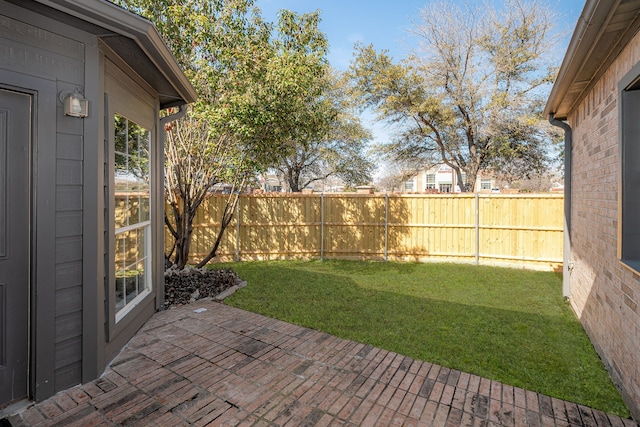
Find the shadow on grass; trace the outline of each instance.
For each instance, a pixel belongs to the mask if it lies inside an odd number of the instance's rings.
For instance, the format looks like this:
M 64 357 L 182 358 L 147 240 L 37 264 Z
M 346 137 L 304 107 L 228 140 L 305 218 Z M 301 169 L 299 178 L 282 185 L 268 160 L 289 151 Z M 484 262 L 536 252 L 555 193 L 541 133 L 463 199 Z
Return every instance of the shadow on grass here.
M 249 285 L 225 301 L 230 305 L 300 325 L 330 333 L 340 337 L 377 346 L 422 360 L 474 374 L 623 416 L 629 416 L 626 408 L 580 324 L 566 305 L 546 311 L 553 314 L 536 314 L 529 309 L 517 310 L 513 304 L 507 309 L 484 305 L 475 305 L 467 298 L 464 303 L 421 296 L 410 290 L 404 292 L 401 284 L 394 284 L 394 291 L 361 285 L 348 275 L 380 275 L 380 269 L 395 268 L 399 282 L 402 274 L 411 274 L 417 266 L 413 264 L 392 264 L 371 268 L 362 263 L 314 266 L 318 271 L 287 267 L 284 263 L 247 263 L 232 266 Z

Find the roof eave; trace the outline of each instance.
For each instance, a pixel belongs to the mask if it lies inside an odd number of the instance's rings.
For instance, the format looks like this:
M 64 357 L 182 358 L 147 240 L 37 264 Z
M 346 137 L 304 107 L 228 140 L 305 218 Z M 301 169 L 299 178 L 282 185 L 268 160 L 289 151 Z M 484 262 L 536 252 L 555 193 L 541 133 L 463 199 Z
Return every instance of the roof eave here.
M 173 87 L 182 99 L 176 100 L 175 105 L 193 103 L 197 98 L 197 94 L 194 88 L 185 75 L 175 58 L 164 43 L 155 26 L 149 21 L 118 6 L 106 1 L 94 1 L 88 2 L 81 0 L 36 0 L 37 2 L 116 33 L 132 39 L 153 63 L 158 70 Z
M 545 117 L 551 114 L 558 119 L 566 119 L 570 113 L 584 97 L 620 53 L 628 41 L 640 29 L 640 8 L 637 1 L 628 1 L 623 4 L 620 0 L 612 2 L 603 0 L 587 0 L 584 8 L 579 18 L 571 40 L 560 69 L 544 110 Z
M 597 8 L 602 3 L 598 0 L 587 0 L 582 12 L 578 20 L 566 53 L 544 110 L 544 115 L 554 114 L 555 118 L 560 119 L 566 119 L 567 111 L 559 112 L 559 104 L 564 98 L 582 66 L 585 59 L 585 50 L 590 46 L 592 46 L 597 33 L 594 29 L 594 23 L 598 28 L 602 26 L 604 20 L 602 16 L 605 13 L 604 8 Z M 599 24 L 595 21 L 598 17 Z

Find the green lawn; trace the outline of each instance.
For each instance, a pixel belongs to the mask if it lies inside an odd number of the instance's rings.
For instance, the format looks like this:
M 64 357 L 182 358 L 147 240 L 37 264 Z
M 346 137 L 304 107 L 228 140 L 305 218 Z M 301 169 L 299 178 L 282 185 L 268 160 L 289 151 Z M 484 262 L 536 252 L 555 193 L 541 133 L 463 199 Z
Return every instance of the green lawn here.
M 629 413 L 577 319 L 561 294 L 562 278 L 556 273 L 454 264 L 430 264 L 335 261 L 277 261 L 228 264 L 248 285 L 226 300 L 227 304 L 300 325 L 323 331 L 348 339 L 370 344 L 419 359 L 503 382 L 626 417 Z

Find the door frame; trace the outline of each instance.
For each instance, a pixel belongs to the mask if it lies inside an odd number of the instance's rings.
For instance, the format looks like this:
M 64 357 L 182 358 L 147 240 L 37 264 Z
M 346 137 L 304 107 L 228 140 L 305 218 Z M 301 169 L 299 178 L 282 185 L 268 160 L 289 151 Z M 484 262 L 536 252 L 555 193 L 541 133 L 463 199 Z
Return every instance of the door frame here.
M 36 117 L 37 93 L 32 90 L 22 88 L 11 85 L 0 83 L 0 89 L 6 91 L 28 96 L 31 102 L 30 115 L 30 122 L 31 128 L 28 143 L 27 168 L 29 172 L 27 175 L 27 185 L 29 192 L 27 199 L 28 223 L 29 232 L 27 238 L 27 242 L 29 258 L 27 261 L 27 309 L 30 311 L 27 317 L 28 321 L 27 352 L 27 377 L 23 379 L 27 382 L 26 398 L 31 399 L 33 395 L 33 387 L 34 383 L 33 370 L 35 368 L 33 355 L 34 347 L 34 339 L 33 316 L 34 312 L 33 295 L 33 250 L 35 246 L 34 236 L 33 234 L 34 228 L 32 212 L 33 212 L 33 181 L 34 175 L 33 170 L 34 140 L 34 134 Z M 13 402 L 5 402 L 10 405 Z
M 31 215 L 32 207 L 32 199 L 31 182 L 33 178 L 32 167 L 32 152 L 33 116 L 35 99 L 35 95 L 28 91 L 10 86 L 0 83 L 0 90 L 3 92 L 13 93 L 22 97 L 26 96 L 29 101 L 29 125 L 30 125 L 27 145 L 26 167 L 28 172 L 26 176 L 28 192 L 25 199 L 27 206 L 28 219 L 26 224 L 28 229 L 26 238 L 27 252 L 28 257 L 26 261 L 26 280 L 20 280 L 17 286 L 26 285 L 26 307 L 23 307 L 27 310 L 26 365 L 26 376 L 19 379 L 25 386 L 25 396 L 18 397 L 17 401 L 0 402 L 0 408 L 9 407 L 20 401 L 31 397 L 32 382 L 31 373 L 32 367 L 31 363 L 32 357 L 32 341 L 33 331 L 31 327 L 32 323 L 31 314 L 32 312 L 31 305 L 32 284 L 31 257 L 33 246 L 33 236 L 31 235 L 32 225 L 32 219 Z M 7 345 L 12 346 L 16 344 L 21 347 L 26 343 L 21 336 L 19 339 L 20 343 L 17 343 L 15 334 L 9 334 L 9 338 L 5 336 Z M 8 201 L 11 197 L 11 188 L 7 186 L 5 195 Z M 7 126 L 12 127 L 12 123 L 16 124 L 15 120 L 21 120 L 14 115 L 14 119 L 8 122 Z M 4 300 L 5 304 L 12 304 L 12 300 Z M 12 176 L 8 173 L 7 178 L 12 181 Z M 23 175 L 19 179 L 19 184 L 22 184 Z M 7 147 L 9 152 L 12 150 L 11 145 Z M 22 123 L 18 123 L 16 127 L 22 127 Z M 24 238 L 18 234 L 18 238 Z
M 55 188 L 56 152 L 56 132 L 57 98 L 55 82 L 5 70 L 0 70 L 0 88 L 26 94 L 32 96 L 32 123 L 30 147 L 29 200 L 30 233 L 29 240 L 30 251 L 29 268 L 29 338 L 28 399 L 39 401 L 54 394 L 54 370 L 55 366 L 54 353 L 55 331 L 54 313 L 55 289 L 55 207 L 56 197 Z

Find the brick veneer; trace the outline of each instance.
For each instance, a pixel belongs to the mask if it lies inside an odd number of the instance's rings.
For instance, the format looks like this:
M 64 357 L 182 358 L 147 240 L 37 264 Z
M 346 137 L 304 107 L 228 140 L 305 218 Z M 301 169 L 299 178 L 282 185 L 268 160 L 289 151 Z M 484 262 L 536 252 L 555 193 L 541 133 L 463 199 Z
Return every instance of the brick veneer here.
M 618 229 L 618 190 L 620 169 L 619 148 L 619 102 L 618 83 L 640 59 L 640 35 L 636 35 L 588 94 L 568 117 L 573 131 L 572 182 L 571 206 L 571 239 L 572 243 L 571 304 L 616 383 L 620 388 L 635 418 L 640 418 L 640 319 L 638 305 L 640 301 L 640 275 L 628 269 L 617 259 Z

